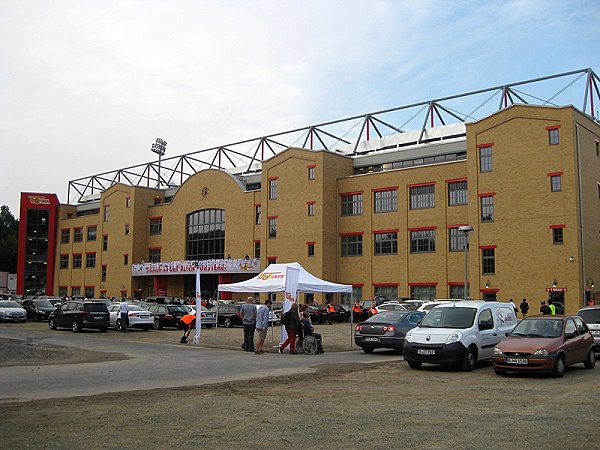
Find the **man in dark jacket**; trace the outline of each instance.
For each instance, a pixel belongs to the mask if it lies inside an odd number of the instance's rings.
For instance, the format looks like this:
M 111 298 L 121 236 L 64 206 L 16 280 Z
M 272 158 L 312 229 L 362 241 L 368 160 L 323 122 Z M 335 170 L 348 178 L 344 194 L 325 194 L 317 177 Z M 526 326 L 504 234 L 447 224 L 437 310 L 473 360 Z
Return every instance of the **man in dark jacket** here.
M 529 304 L 527 302 L 526 298 L 523 298 L 522 303 L 521 301 L 520 307 L 521 313 L 523 318 L 526 318 L 528 313 L 529 308 Z

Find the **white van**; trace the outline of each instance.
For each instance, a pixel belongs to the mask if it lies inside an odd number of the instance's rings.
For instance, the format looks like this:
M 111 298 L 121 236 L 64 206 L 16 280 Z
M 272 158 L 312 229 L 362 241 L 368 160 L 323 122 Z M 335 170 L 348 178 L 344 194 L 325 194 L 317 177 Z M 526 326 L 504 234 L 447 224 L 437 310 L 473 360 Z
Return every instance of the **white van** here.
M 409 331 L 406 335 L 403 351 L 404 357 L 411 368 L 420 368 L 422 363 L 441 364 L 453 365 L 464 371 L 472 371 L 475 367 L 477 361 L 490 359 L 494 347 L 510 333 L 517 322 L 514 310 L 510 304 L 497 302 L 469 301 L 458 301 L 456 302 L 445 302 L 430 310 L 417 327 Z

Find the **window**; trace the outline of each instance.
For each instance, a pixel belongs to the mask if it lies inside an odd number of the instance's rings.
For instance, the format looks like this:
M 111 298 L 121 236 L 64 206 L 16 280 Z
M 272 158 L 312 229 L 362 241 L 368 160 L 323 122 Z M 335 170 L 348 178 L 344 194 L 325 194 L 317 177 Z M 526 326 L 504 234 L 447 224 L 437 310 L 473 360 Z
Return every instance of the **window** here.
M 374 296 L 383 296 L 389 298 L 398 298 L 398 286 L 396 285 L 374 285 Z
M 410 187 L 410 209 L 416 209 L 435 208 L 435 185 L 429 184 L 431 185 L 417 186 Z
M 482 274 L 487 275 L 495 274 L 495 248 L 482 248 Z
M 161 249 L 159 248 L 149 248 L 148 251 L 148 261 L 151 263 L 157 263 L 161 261 Z
M 562 176 L 558 174 L 554 175 L 550 175 L 550 182 L 551 192 L 558 192 L 562 191 Z
M 124 233 L 125 235 L 129 235 L 130 231 L 130 226 L 129 224 L 125 224 L 124 229 Z
M 130 208 L 131 206 L 131 199 L 132 198 L 128 197 L 126 199 L 126 208 Z
M 69 243 L 70 241 L 70 229 L 68 228 L 66 229 L 62 229 L 61 232 L 61 242 L 62 244 Z
M 85 294 L 84 294 L 86 298 L 94 298 L 95 289 L 94 286 L 85 286 Z
M 101 268 L 101 282 L 104 283 L 106 282 L 107 278 L 107 266 L 105 265 L 104 264 Z
M 307 205 L 308 210 L 307 211 L 308 216 L 315 216 L 315 204 L 314 202 L 311 202 L 307 203 Z
M 308 242 L 307 245 L 307 255 L 308 257 L 312 257 L 315 256 L 315 243 L 313 242 Z
M 103 245 L 102 247 L 103 251 L 107 251 L 108 249 L 108 235 L 106 234 L 104 235 L 103 236 Z
M 276 238 L 277 234 L 277 217 L 272 217 L 268 219 L 269 223 L 269 229 L 268 233 L 269 238 Z
M 480 173 L 488 172 L 492 172 L 492 146 L 484 146 L 479 148 L 480 164 Z
M 82 254 L 73 254 L 72 262 L 72 266 L 74 269 L 77 268 L 81 268 L 82 266 Z
M 162 233 L 162 217 L 153 217 L 155 218 L 150 218 L 149 230 L 149 234 L 152 235 L 158 235 Z
M 124 265 L 128 265 L 128 254 L 123 254 L 123 263 Z
M 427 300 L 434 300 L 436 297 L 436 285 L 411 285 L 411 291 L 410 295 L 412 299 Z
M 104 208 L 104 216 L 103 218 L 104 222 L 108 222 L 109 220 L 110 210 L 109 205 L 105 205 Z
M 341 256 L 361 256 L 363 252 L 362 247 L 363 236 L 361 232 L 360 234 L 342 235 L 341 238 Z
M 449 251 L 452 252 L 464 251 L 467 240 L 466 233 L 460 232 L 458 227 L 449 228 Z M 463 298 L 461 297 L 454 297 L 450 296 L 450 298 Z
M 221 209 L 206 209 L 193 212 L 187 216 L 186 258 L 189 260 L 214 259 L 223 259 L 225 254 L 224 250 L 225 238 L 225 211 Z
M 559 128 L 557 127 L 553 127 L 551 128 L 547 128 L 548 134 L 549 145 L 558 145 L 559 143 Z
M 62 269 L 68 269 L 69 265 L 69 255 L 67 254 L 62 254 L 60 255 L 59 268 Z
M 87 241 L 96 241 L 97 231 L 97 227 L 95 226 L 88 226 L 87 231 Z
M 362 301 L 363 297 L 363 288 L 362 284 L 357 286 L 353 286 L 352 290 L 352 294 L 346 293 L 342 293 L 342 304 L 352 304 L 354 300 L 355 301 Z
M 269 199 L 272 200 L 277 199 L 277 183 L 278 179 L 276 178 L 271 178 L 273 179 L 269 179 Z
M 308 166 L 308 180 L 314 180 L 315 178 L 315 166 Z
M 563 243 L 563 231 L 564 227 L 562 226 L 551 226 L 553 243 L 555 245 L 562 245 Z
M 436 234 L 435 229 L 428 229 L 424 230 L 412 230 L 410 233 L 411 239 L 411 245 L 410 249 L 411 253 L 426 253 L 435 252 L 435 242 Z
M 351 194 L 345 194 L 341 195 L 341 215 L 344 216 L 357 215 L 361 215 L 363 211 L 363 193 L 353 193 Z
M 58 291 L 58 296 L 62 298 L 66 297 L 67 295 L 67 287 L 65 286 L 59 286 Z
M 460 284 L 462 285 L 450 285 L 449 296 L 449 298 L 456 299 L 461 299 L 465 298 L 464 289 L 464 284 Z M 468 292 L 469 290 L 467 285 L 467 287 L 467 298 L 468 296 Z
M 79 286 L 72 286 L 72 296 L 80 296 L 81 294 L 81 287 Z
M 261 245 L 260 241 L 254 241 L 254 258 L 260 258 L 261 250 Z
M 448 206 L 466 205 L 468 204 L 468 200 L 467 181 L 458 181 L 454 182 L 448 182 Z
M 83 240 L 83 229 L 81 228 L 74 228 L 73 242 L 82 242 Z
M 256 225 L 260 225 L 261 223 L 261 213 L 262 209 L 261 204 L 256 204 L 255 207 L 255 223 Z
M 494 222 L 494 197 L 490 195 L 481 196 L 481 222 Z
M 374 233 L 374 255 L 383 255 L 396 254 L 398 253 L 397 238 L 397 232 L 388 232 L 384 233 Z
M 275 257 L 267 257 L 267 265 L 274 264 L 278 263 L 277 262 L 277 258 Z
M 86 253 L 86 268 L 94 268 L 96 265 L 96 253 L 94 252 L 92 253 Z
M 380 213 L 397 211 L 397 189 L 393 189 L 389 190 L 374 191 L 374 213 Z

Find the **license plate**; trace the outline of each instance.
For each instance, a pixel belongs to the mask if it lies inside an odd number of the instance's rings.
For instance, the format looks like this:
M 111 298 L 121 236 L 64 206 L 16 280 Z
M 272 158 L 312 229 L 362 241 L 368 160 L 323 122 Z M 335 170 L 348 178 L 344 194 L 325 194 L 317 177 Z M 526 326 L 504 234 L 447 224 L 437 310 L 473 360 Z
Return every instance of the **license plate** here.
M 520 364 L 524 365 L 528 364 L 528 359 L 526 358 L 507 358 L 509 357 L 505 358 L 505 363 L 510 364 Z
M 365 340 L 363 341 L 368 342 L 379 342 L 379 338 L 375 337 L 367 337 L 363 339 Z
M 435 350 L 433 349 L 417 349 L 417 354 L 424 355 L 435 355 Z
M 591 330 L 591 334 L 594 335 L 600 335 L 600 330 Z
M 141 319 L 150 319 L 150 316 L 144 315 L 142 316 L 137 316 Z

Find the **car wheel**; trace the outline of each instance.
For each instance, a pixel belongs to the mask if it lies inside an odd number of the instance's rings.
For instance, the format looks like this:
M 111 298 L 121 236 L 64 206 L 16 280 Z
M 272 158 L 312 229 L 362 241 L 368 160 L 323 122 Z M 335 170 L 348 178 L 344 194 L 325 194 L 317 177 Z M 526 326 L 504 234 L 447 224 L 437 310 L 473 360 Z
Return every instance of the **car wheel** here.
M 422 365 L 422 363 L 418 361 L 416 361 L 408 360 L 407 362 L 410 368 L 415 369 L 420 369 Z
M 57 327 L 55 322 L 54 319 L 51 318 L 48 323 L 49 323 L 49 328 L 52 330 L 56 330 Z
M 506 375 L 507 371 L 505 370 L 499 369 L 495 367 L 493 369 L 495 373 L 495 374 L 500 375 Z
M 556 357 L 555 363 L 552 371 L 552 375 L 557 378 L 561 378 L 563 377 L 565 372 L 565 368 L 564 357 L 560 355 Z
M 122 331 L 122 323 L 120 319 L 118 319 L 115 324 L 115 329 L 118 331 Z
M 373 353 L 374 349 L 375 348 L 371 347 L 363 346 L 362 348 L 363 352 L 368 353 Z
M 72 328 L 71 326 L 73 332 L 77 333 L 81 331 L 81 327 L 77 321 L 78 320 L 73 320 L 72 324 Z
M 586 369 L 593 369 L 595 366 L 595 352 L 593 348 L 591 348 L 586 359 L 584 362 L 584 365 Z
M 154 329 L 157 330 L 161 329 L 162 327 L 159 317 L 154 320 Z
M 230 328 L 232 326 L 232 322 L 231 318 L 225 318 L 223 322 L 223 326 L 227 328 Z
M 466 351 L 462 362 L 460 367 L 462 371 L 467 371 L 469 372 L 474 370 L 475 368 L 477 357 L 476 352 L 473 347 L 469 347 Z

